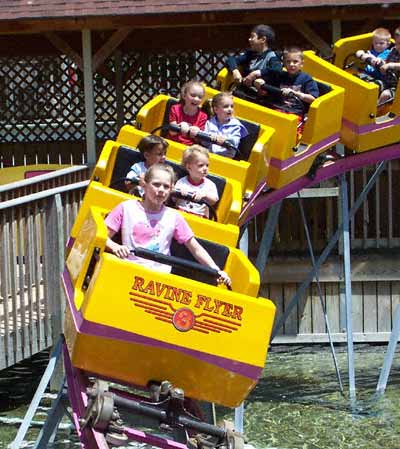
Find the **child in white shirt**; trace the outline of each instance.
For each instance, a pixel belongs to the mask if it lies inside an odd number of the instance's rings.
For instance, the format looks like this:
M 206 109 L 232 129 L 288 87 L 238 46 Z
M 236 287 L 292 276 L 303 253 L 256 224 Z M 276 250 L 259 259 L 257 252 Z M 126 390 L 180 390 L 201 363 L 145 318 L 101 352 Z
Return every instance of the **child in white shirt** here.
M 182 164 L 188 172 L 188 175 L 178 180 L 175 186 L 176 190 L 178 190 L 184 195 L 193 195 L 193 201 L 185 199 L 177 199 L 176 204 L 178 208 L 187 212 L 209 218 L 209 207 L 203 203 L 200 204 L 195 201 L 204 201 L 213 206 L 219 199 L 217 189 L 214 182 L 207 178 L 209 162 L 209 153 L 207 149 L 197 144 L 194 144 L 186 149 L 183 154 L 182 160 Z
M 133 185 L 128 181 L 124 181 L 131 194 L 135 194 L 137 189 L 137 191 L 141 197 L 143 194 L 143 190 L 144 176 L 148 168 L 157 163 L 164 163 L 168 144 L 166 140 L 159 136 L 151 134 L 142 138 L 137 147 L 142 156 L 143 160 L 132 165 L 126 176 L 126 179 L 139 179 L 139 186 Z

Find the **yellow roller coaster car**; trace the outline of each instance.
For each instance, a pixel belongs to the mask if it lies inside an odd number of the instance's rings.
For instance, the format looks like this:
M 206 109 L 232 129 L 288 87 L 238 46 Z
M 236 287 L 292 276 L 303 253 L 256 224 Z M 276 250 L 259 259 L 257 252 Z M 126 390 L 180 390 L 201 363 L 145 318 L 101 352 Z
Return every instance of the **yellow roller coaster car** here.
M 65 168 L 71 167 L 71 165 L 65 164 L 30 164 L 32 165 L 16 166 L 1 168 L 0 171 L 1 175 L 0 180 L 0 185 L 19 181 L 31 178 Z
M 148 133 L 144 133 L 131 127 L 123 133 L 129 133 L 129 141 L 132 146 L 128 146 L 119 142 L 107 141 L 103 148 L 101 154 L 92 174 L 92 180 L 98 182 L 93 185 L 100 189 L 105 186 L 111 186 L 113 191 L 124 189 L 124 180 L 132 165 L 137 162 L 142 160 L 140 152 L 135 147 L 138 143 Z M 216 184 L 219 195 L 219 202 L 212 208 L 216 215 L 214 218 L 220 223 L 235 225 L 238 223 L 238 217 L 240 213 L 242 204 L 242 191 L 238 182 L 229 178 L 223 178 L 210 172 L 208 177 Z M 168 149 L 167 158 L 167 163 L 173 167 L 178 177 L 184 176 L 186 172 L 179 162 L 170 158 L 170 154 Z M 111 196 L 116 195 L 109 192 Z
M 120 203 L 128 199 L 132 199 L 132 195 L 114 188 L 112 179 L 116 181 L 116 187 L 122 183 L 116 166 L 117 156 L 121 148 L 121 144 L 111 141 L 107 141 L 103 149 L 92 175 L 91 180 L 86 190 L 84 198 L 71 231 L 68 244 L 68 248 L 72 245 L 83 224 L 90 207 L 97 206 L 111 210 Z M 195 215 L 182 212 L 195 234 L 201 238 L 210 238 L 210 236 L 215 236 L 221 244 L 236 246 L 239 238 L 239 230 L 238 225 L 218 223 Z M 131 151 L 136 151 L 125 147 L 122 152 Z
M 100 198 L 93 194 L 84 198 L 82 208 L 86 216 L 76 224 L 67 259 L 63 279 L 68 302 L 65 325 L 65 336 L 72 364 L 90 374 L 120 382 L 145 387 L 151 382 L 167 380 L 184 389 L 186 395 L 195 399 L 211 401 L 228 406 L 236 406 L 241 403 L 256 384 L 264 366 L 276 308 L 270 300 L 258 298 L 259 274 L 240 250 L 214 242 L 201 240 L 215 261 L 232 277 L 232 291 L 198 280 L 199 270 L 191 270 L 188 277 L 178 270 L 170 274 L 153 271 L 105 252 L 107 233 L 104 218 L 112 206 L 104 191 L 98 191 Z M 209 221 L 208 235 L 218 237 L 220 224 Z M 95 198 L 101 207 L 91 204 Z
M 356 152 L 362 152 L 388 145 L 399 141 L 400 134 L 400 97 L 396 95 L 393 103 L 386 114 L 379 116 L 377 102 L 378 104 L 379 88 L 377 84 L 362 80 L 350 72 L 345 71 L 344 67 L 358 49 L 366 49 L 371 47 L 372 39 L 371 33 L 338 40 L 334 48 L 335 58 L 333 64 L 323 60 L 310 51 L 305 51 L 304 70 L 312 75 L 345 88 L 344 105 L 341 134 L 341 142 L 349 149 Z
M 214 154 L 210 154 L 210 168 L 214 173 L 234 179 L 240 182 L 244 191 L 248 193 L 252 192 L 263 175 L 265 164 L 264 158 L 270 141 L 274 131 L 271 127 L 261 125 L 248 115 L 243 115 L 247 109 L 245 104 L 235 99 L 234 107 L 235 109 L 235 115 L 244 125 L 247 129 L 249 134 L 241 140 L 238 156 L 239 160 L 234 160 Z M 136 126 L 143 131 L 151 132 L 168 123 L 169 111 L 172 105 L 178 103 L 177 99 L 164 95 L 158 95 L 141 108 L 136 117 Z M 185 146 L 176 142 L 170 141 L 171 150 L 180 158 Z M 209 100 L 219 92 L 205 86 L 205 95 L 204 102 Z M 125 139 L 124 128 L 123 128 L 117 140 L 129 144 Z
M 246 104 L 246 115 L 241 115 L 246 118 L 251 117 L 251 119 L 263 125 L 267 125 L 274 128 L 275 132 L 266 151 L 267 164 L 264 173 L 269 187 L 280 188 L 290 183 L 309 172 L 317 156 L 336 144 L 339 140 L 344 98 L 344 89 L 333 84 L 328 84 L 320 79 L 316 79 L 321 95 L 311 103 L 300 141 L 297 137 L 297 117 L 291 114 L 286 114 L 243 100 L 235 99 L 235 104 L 240 101 Z M 231 76 L 227 69 L 222 69 L 218 75 L 218 80 L 221 90 L 227 90 L 232 84 Z

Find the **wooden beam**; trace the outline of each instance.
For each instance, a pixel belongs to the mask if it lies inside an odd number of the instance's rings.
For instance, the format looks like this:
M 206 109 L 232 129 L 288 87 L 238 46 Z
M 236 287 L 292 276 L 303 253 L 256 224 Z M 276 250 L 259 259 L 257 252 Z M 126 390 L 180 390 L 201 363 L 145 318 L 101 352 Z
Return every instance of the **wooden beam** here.
M 370 18 L 362 23 L 361 27 L 358 29 L 358 33 L 355 34 L 363 34 L 368 32 L 372 32 L 374 29 L 378 27 L 381 22 L 382 21 L 375 19 L 377 18 Z
M 351 273 L 353 282 L 379 282 L 400 281 L 400 266 L 396 265 L 397 257 L 387 255 L 374 255 L 374 257 L 359 255 L 352 255 L 352 262 Z M 299 283 L 303 281 L 312 268 L 311 262 L 304 258 L 288 257 L 275 258 L 269 261 L 263 274 L 262 281 L 267 284 L 278 284 Z M 342 262 L 338 257 L 330 257 L 324 264 L 319 271 L 319 281 L 323 283 L 330 282 L 339 282 L 343 281 Z
M 117 123 L 117 129 L 119 129 L 123 126 L 124 122 L 124 102 L 123 79 L 123 72 L 122 55 L 121 50 L 117 50 L 114 55 L 115 73 L 115 81 L 116 101 Z
M 45 33 L 44 33 L 46 37 L 61 53 L 66 55 L 76 64 L 79 69 L 83 71 L 83 62 L 82 58 L 76 51 L 72 49 L 68 43 L 64 40 L 55 32 L 50 31 Z
M 44 34 L 49 41 L 63 54 L 67 55 L 77 66 L 83 73 L 83 69 L 84 71 L 82 57 L 74 50 L 72 49 L 70 45 L 55 32 L 46 32 Z M 115 80 L 115 76 L 113 72 L 105 66 L 97 67 L 97 70 L 92 66 L 93 73 L 97 71 L 113 84 Z
M 150 55 L 146 54 L 141 57 L 139 57 L 137 61 L 124 73 L 122 83 L 124 84 L 128 82 L 133 75 L 137 72 L 141 65 L 143 65 L 145 61 L 149 59 Z
M 342 31 L 341 24 L 341 20 L 337 19 L 333 19 L 332 22 L 332 42 L 334 43 L 342 37 Z
M 112 84 L 115 84 L 115 74 L 112 70 L 107 67 L 103 65 L 100 68 L 99 66 L 95 72 L 93 69 L 93 73 L 97 72 L 98 73 L 102 75 L 105 78 Z
M 29 34 L 50 31 L 80 31 L 85 28 L 93 30 L 114 30 L 126 27 L 139 29 L 148 28 L 169 28 L 199 26 L 227 26 L 231 25 L 240 26 L 253 25 L 257 23 L 263 23 L 267 18 L 269 24 L 287 24 L 289 14 L 293 17 L 307 18 L 307 22 L 329 21 L 333 19 L 338 19 L 344 21 L 361 21 L 383 17 L 387 20 L 396 20 L 400 15 L 400 3 L 396 4 L 390 4 L 388 8 L 383 9 L 380 5 L 375 6 L 369 5 L 358 6 L 353 5 L 338 7 L 323 6 L 308 8 L 272 8 L 257 11 L 247 10 L 224 12 L 213 12 L 167 14 L 156 14 L 121 16 L 83 17 L 52 19 L 34 19 L 0 21 L 0 34 Z
M 125 27 L 121 29 L 113 33 L 113 34 L 108 40 L 96 53 L 93 58 L 93 70 L 96 71 L 97 69 L 112 53 L 131 32 L 133 28 Z
M 290 24 L 300 33 L 315 47 L 320 51 L 322 55 L 326 56 L 330 56 L 332 51 L 330 45 L 328 44 L 316 33 L 312 29 L 309 25 L 302 21 L 297 22 Z
M 277 335 L 271 344 L 274 345 L 283 344 L 287 345 L 291 344 L 320 343 L 328 343 L 329 341 L 328 334 L 317 333 L 313 334 L 309 333 L 290 335 Z M 353 338 L 354 342 L 361 343 L 381 343 L 389 341 L 390 336 L 390 332 L 353 332 Z M 332 333 L 331 338 L 337 343 L 344 343 L 347 341 L 347 337 L 346 333 Z
M 96 142 L 95 121 L 94 98 L 93 78 L 92 61 L 92 55 L 91 30 L 82 30 L 82 49 L 84 68 L 83 72 L 84 76 L 85 113 L 86 121 L 86 143 L 87 165 L 94 166 L 96 162 Z
M 319 187 L 315 188 L 305 188 L 301 190 L 297 193 L 291 194 L 285 198 L 292 198 L 297 199 L 299 194 L 301 198 L 316 198 L 339 197 L 339 191 L 338 187 Z

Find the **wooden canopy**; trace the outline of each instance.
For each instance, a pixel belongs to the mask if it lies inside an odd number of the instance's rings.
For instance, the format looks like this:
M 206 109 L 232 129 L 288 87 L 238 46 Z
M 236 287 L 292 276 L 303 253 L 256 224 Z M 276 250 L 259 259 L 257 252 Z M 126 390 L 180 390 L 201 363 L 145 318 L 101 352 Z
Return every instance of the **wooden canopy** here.
M 199 0 L 195 2 L 187 0 L 96 0 L 3 0 L 0 4 L 0 32 L 9 34 L 20 33 L 39 33 L 47 31 L 76 31 L 85 28 L 93 30 L 117 29 L 122 27 L 147 28 L 228 25 L 248 25 L 256 23 L 298 23 L 306 20 L 312 22 L 329 20 L 352 21 L 368 21 L 398 18 L 400 11 L 400 3 L 389 0 L 383 3 L 378 0 L 328 0 L 324 1 L 306 0 L 237 0 L 233 1 L 219 0 Z

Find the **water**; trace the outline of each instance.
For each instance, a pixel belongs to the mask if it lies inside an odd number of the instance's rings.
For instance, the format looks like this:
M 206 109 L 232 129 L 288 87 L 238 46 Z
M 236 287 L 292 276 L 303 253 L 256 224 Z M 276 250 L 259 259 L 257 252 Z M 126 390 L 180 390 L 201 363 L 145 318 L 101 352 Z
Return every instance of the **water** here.
M 357 345 L 355 354 L 357 399 L 355 403 L 351 404 L 347 390 L 344 396 L 340 394 L 335 371 L 329 347 L 288 347 L 276 346 L 271 349 L 263 377 L 246 402 L 244 429 L 248 444 L 256 448 L 325 449 L 400 449 L 400 349 L 396 354 L 385 395 L 378 399 L 374 394 L 385 352 L 386 346 Z M 52 447 L 56 449 L 78 449 L 79 445 L 72 431 L 65 429 L 58 433 L 57 441 Z M 1 401 L 0 418 L 22 416 L 26 410 L 26 404 L 22 405 L 11 402 L 5 404 Z M 18 427 L 0 424 L 0 448 L 6 448 L 15 436 Z M 346 347 L 337 347 L 337 355 L 345 389 L 347 388 L 347 362 Z M 217 407 L 218 418 L 233 419 L 233 411 L 222 407 Z M 31 442 L 39 430 L 35 429 L 27 437 Z M 41 410 L 42 416 L 34 419 L 39 421 L 45 419 Z
M 398 387 L 400 382 L 400 351 L 396 355 L 385 395 L 378 400 L 374 394 L 384 356 L 385 347 L 358 346 L 356 350 L 356 378 L 357 398 L 356 403 L 352 405 L 346 390 L 344 398 L 340 393 L 329 347 L 321 348 L 317 351 L 313 348 L 273 348 L 268 361 L 263 377 L 245 404 L 245 433 L 250 443 L 257 448 L 273 447 L 311 449 L 379 449 L 400 449 L 400 391 Z M 344 348 L 340 348 L 337 355 L 345 387 L 347 387 L 347 356 Z M 225 410 L 226 418 L 232 414 Z

